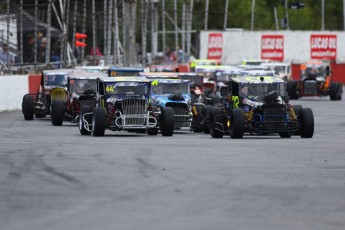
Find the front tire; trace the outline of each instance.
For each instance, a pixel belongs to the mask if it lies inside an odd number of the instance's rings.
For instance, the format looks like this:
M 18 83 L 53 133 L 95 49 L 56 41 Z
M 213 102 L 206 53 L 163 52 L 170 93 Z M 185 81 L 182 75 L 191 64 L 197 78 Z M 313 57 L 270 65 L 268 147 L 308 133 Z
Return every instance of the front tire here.
M 34 100 L 33 96 L 29 95 L 25 95 L 23 98 L 22 108 L 25 120 L 33 120 L 34 114 Z
M 170 107 L 163 107 L 165 108 L 161 108 L 160 125 L 160 129 L 163 137 L 164 136 L 172 136 L 174 132 L 174 110 Z
M 216 127 L 220 127 L 222 124 L 222 127 L 224 131 L 224 126 L 225 120 L 223 112 L 221 108 L 215 107 L 210 111 L 209 120 L 209 129 L 210 133 L 213 138 L 221 138 L 224 136 L 224 132 L 220 130 Z
M 292 99 L 296 99 L 296 101 L 299 97 L 299 95 L 297 87 L 297 82 L 295 81 L 288 81 L 287 84 L 286 88 L 289 96 L 291 100 Z
M 300 125 L 301 123 L 300 132 L 300 136 L 303 138 L 311 138 L 313 137 L 314 129 L 314 118 L 312 110 L 309 108 L 302 108 L 302 109 L 300 112 Z
M 94 112 L 92 118 L 93 136 L 104 136 L 105 130 L 105 122 L 106 118 L 104 108 L 100 107 L 97 107 Z
M 230 120 L 230 137 L 233 138 L 239 139 L 243 137 L 245 125 L 245 114 L 243 109 L 239 108 L 234 108 L 236 109 L 233 109 Z
M 210 132 L 209 124 L 209 120 L 210 112 L 213 107 L 209 105 L 205 105 L 207 106 L 203 107 L 202 112 L 204 118 L 203 125 L 203 130 L 204 134 L 209 134 Z
M 64 114 L 64 101 L 60 100 L 55 100 L 52 102 L 51 109 L 51 121 L 54 126 L 62 126 L 63 122 Z

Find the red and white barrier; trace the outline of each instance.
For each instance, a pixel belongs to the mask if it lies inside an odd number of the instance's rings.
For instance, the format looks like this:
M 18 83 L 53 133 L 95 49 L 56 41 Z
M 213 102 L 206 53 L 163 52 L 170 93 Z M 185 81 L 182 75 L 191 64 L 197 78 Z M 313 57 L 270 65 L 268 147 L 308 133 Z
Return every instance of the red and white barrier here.
M 24 95 L 28 93 L 29 86 L 28 75 L 12 75 L 10 76 L 0 76 L 0 111 L 9 110 L 17 110 L 21 109 L 22 99 Z

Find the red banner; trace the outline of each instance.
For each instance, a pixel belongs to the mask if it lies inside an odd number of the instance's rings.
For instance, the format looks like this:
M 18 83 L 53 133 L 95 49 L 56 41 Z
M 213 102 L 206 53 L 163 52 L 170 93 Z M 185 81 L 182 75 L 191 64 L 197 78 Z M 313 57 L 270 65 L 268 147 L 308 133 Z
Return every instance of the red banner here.
M 311 35 L 310 45 L 311 47 L 311 58 L 314 59 L 321 59 L 334 60 L 336 59 L 337 43 L 337 36 L 335 35 L 323 34 L 325 35 L 319 34 L 315 35 Z
M 267 59 L 279 61 L 283 61 L 284 59 L 284 39 L 283 35 L 262 35 L 261 44 L 261 59 Z
M 222 57 L 223 40 L 222 33 L 210 33 L 209 35 L 208 48 L 208 52 L 207 59 L 221 59 Z

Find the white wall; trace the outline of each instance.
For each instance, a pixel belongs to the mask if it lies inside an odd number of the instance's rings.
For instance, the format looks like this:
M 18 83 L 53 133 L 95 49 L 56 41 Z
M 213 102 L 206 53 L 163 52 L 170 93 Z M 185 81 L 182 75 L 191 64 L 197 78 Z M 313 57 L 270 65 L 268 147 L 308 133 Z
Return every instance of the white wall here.
M 337 34 L 337 50 L 336 63 L 345 63 L 345 32 L 335 31 L 224 31 L 226 32 L 218 31 L 201 31 L 200 36 L 200 58 L 203 59 L 207 58 L 209 32 L 210 33 L 218 32 L 223 34 L 223 48 L 222 63 L 230 65 L 235 65 L 240 64 L 243 59 L 247 58 L 256 59 L 260 59 L 261 55 L 261 36 L 265 34 L 280 35 L 284 35 L 284 61 L 296 64 L 303 63 L 311 59 L 310 54 L 310 34 Z
M 28 93 L 28 75 L 14 75 L 10 76 L 0 76 L 0 111 L 7 110 L 14 110 L 21 109 L 22 99 L 24 95 Z

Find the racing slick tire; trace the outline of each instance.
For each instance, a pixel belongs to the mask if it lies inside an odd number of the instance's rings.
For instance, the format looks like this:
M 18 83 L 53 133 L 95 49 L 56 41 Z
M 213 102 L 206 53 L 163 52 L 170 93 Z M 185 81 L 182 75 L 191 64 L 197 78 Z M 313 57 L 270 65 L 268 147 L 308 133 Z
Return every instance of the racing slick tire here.
M 230 137 L 233 138 L 239 139 L 243 137 L 245 126 L 245 114 L 243 109 L 241 108 L 236 108 L 234 109 L 233 110 L 230 119 Z
M 63 124 L 64 114 L 64 101 L 62 100 L 55 100 L 52 102 L 51 109 L 51 121 L 54 126 L 61 126 Z
M 216 124 L 218 124 L 221 123 L 224 127 L 225 120 L 224 115 L 222 109 L 218 107 L 214 107 L 210 112 L 209 117 L 209 131 L 212 137 L 215 138 L 221 138 L 224 136 L 224 132 L 216 128 L 220 126 Z M 223 127 L 222 127 L 223 129 L 225 128 Z
M 160 123 L 160 129 L 162 136 L 172 136 L 174 132 L 174 112 L 173 108 L 169 107 L 163 107 L 165 108 L 161 108 Z
M 312 110 L 309 108 L 302 108 L 302 110 L 300 112 L 300 125 L 301 123 L 300 132 L 300 136 L 303 138 L 312 138 L 314 133 L 314 118 Z
M 29 95 L 25 95 L 23 98 L 22 108 L 25 120 L 33 120 L 34 114 L 34 100 L 33 96 Z
M 96 107 L 93 113 L 92 120 L 92 122 L 93 136 L 104 136 L 105 130 L 105 123 L 106 117 L 104 108 L 100 107 Z
M 213 107 L 210 105 L 206 105 L 202 110 L 203 118 L 204 116 L 203 127 L 203 132 L 204 134 L 208 134 L 210 133 L 209 124 L 209 118 L 210 112 Z
M 334 101 L 337 100 L 341 100 L 342 94 L 342 87 L 341 83 L 331 83 L 330 88 L 330 100 Z
M 83 119 L 84 114 L 92 112 L 91 107 L 87 105 L 83 105 L 80 110 L 79 121 L 79 130 L 82 135 L 89 135 L 92 133 L 86 129 L 85 130 L 85 126 L 84 128 L 85 123 Z M 87 119 L 88 124 L 91 124 L 92 122 L 92 118 L 90 115 L 85 117 L 86 121 Z
M 299 95 L 297 89 L 297 81 L 288 81 L 286 87 L 286 89 L 291 100 L 292 99 L 296 99 L 296 101 L 299 97 Z

